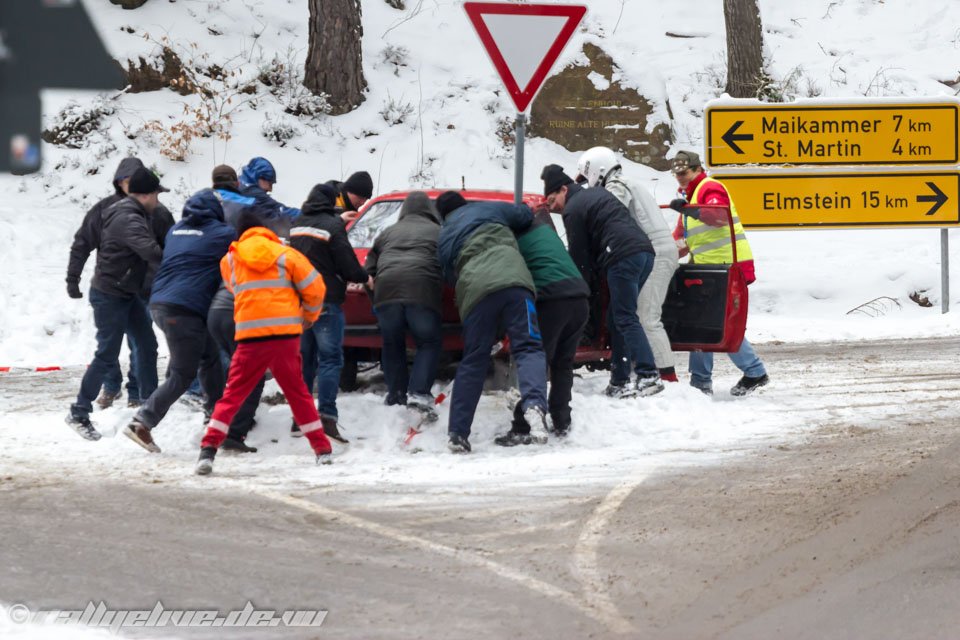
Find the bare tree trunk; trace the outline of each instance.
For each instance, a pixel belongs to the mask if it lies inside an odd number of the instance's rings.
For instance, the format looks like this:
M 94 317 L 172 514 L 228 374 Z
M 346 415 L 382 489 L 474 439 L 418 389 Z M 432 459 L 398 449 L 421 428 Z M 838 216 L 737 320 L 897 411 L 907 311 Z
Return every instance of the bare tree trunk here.
M 315 94 L 326 93 L 334 115 L 346 113 L 360 105 L 365 98 L 363 92 L 367 85 L 363 74 L 361 46 L 362 28 L 360 0 L 309 0 L 310 17 L 309 22 L 309 49 L 305 67 L 304 85 Z
M 725 91 L 732 97 L 741 98 L 756 98 L 765 83 L 764 77 L 762 48 L 763 44 L 762 26 L 757 0 L 723 0 L 723 4 L 726 29 L 727 57 L 727 83 Z

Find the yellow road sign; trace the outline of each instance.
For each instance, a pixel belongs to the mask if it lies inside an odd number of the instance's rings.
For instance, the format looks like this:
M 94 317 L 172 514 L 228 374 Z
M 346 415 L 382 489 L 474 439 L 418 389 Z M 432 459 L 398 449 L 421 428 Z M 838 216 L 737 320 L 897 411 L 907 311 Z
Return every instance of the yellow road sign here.
M 783 174 L 714 176 L 725 185 L 736 206 L 743 225 L 752 228 L 792 228 L 797 227 L 828 228 L 845 227 L 960 226 L 960 172 L 930 172 L 924 173 Z
M 707 165 L 712 167 L 744 165 L 941 165 L 958 165 L 958 134 L 960 127 L 960 102 L 932 102 L 928 104 L 893 104 L 886 102 L 874 105 L 861 103 L 813 105 L 808 103 L 771 105 L 761 103 L 730 106 L 727 102 L 706 107 Z

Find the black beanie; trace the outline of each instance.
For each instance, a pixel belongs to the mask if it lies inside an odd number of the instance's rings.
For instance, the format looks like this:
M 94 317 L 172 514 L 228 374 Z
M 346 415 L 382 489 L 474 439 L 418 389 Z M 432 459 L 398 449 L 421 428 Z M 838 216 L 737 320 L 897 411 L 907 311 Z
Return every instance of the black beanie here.
M 307 198 L 307 202 L 313 202 L 326 203 L 332 205 L 335 203 L 337 195 L 334 187 L 325 183 L 321 183 L 314 186 L 309 193 Z
M 450 213 L 467 204 L 467 202 L 460 193 L 453 191 L 448 191 L 441 194 L 436 201 L 436 208 L 444 220 Z
M 266 225 L 260 215 L 250 208 L 246 208 L 241 210 L 236 223 L 238 240 L 247 230 L 258 227 L 265 227 Z
M 367 199 L 371 198 L 373 191 L 373 182 L 370 174 L 364 171 L 360 171 L 352 174 L 343 184 L 343 191 Z
M 544 183 L 544 196 L 548 196 L 564 186 L 574 182 L 568 175 L 564 173 L 563 168 L 559 165 L 555 164 L 551 164 L 544 167 L 540 176 Z
M 158 177 L 151 171 L 143 167 L 139 167 L 130 178 L 128 186 L 128 193 L 133 194 L 146 195 L 158 192 L 165 192 L 170 190 L 162 186 Z

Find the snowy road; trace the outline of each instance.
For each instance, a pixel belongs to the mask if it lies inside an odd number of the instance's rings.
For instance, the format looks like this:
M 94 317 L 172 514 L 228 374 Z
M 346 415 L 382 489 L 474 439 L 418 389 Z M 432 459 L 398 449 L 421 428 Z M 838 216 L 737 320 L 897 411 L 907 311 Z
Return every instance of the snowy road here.
M 442 433 L 426 433 L 418 455 L 398 451 L 396 440 L 407 419 L 380 406 L 376 388 L 344 397 L 341 410 L 356 439 L 331 468 L 312 467 L 304 442 L 287 439 L 285 405 L 260 415 L 260 454 L 251 458 L 222 457 L 213 478 L 191 476 L 200 415 L 180 406 L 156 432 L 165 454 L 151 457 L 120 437 L 86 444 L 59 423 L 77 383 L 75 372 L 0 377 L 0 567 L 0 603 L 73 609 L 101 599 L 113 608 L 177 607 L 239 609 L 249 600 L 261 608 L 325 608 L 330 612 L 321 630 L 124 630 L 129 637 L 446 638 L 506 637 L 783 638 L 949 638 L 960 628 L 960 410 L 956 339 L 911 341 L 761 346 L 774 382 L 762 395 L 737 402 L 724 393 L 711 399 L 675 386 L 661 397 L 618 404 L 595 396 L 605 379 L 596 373 L 577 381 L 574 408 L 578 430 L 567 444 L 501 451 L 488 443 L 509 405 L 502 395 L 485 396 L 470 459 L 442 453 Z M 130 410 L 114 409 L 97 414 L 106 432 L 127 418 Z M 0 624 L 5 637 L 32 637 L 44 630 Z M 718 360 L 718 390 L 737 379 L 728 363 Z

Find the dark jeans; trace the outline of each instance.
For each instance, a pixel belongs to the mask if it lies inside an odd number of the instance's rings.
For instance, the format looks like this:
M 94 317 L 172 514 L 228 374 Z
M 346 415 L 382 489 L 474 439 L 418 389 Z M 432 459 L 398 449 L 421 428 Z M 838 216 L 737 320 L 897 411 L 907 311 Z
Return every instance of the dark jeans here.
M 549 412 L 555 426 L 559 425 L 561 429 L 568 428 L 571 423 L 571 414 L 570 403 L 572 394 L 573 374 L 576 351 L 589 317 L 589 303 L 587 298 L 570 298 L 538 302 L 537 307 L 546 361 L 549 368 L 550 386 L 548 402 Z M 529 430 L 529 425 L 523 424 Z
M 505 332 L 510 341 L 510 349 L 517 365 L 522 407 L 525 410 L 536 405 L 546 412 L 546 364 L 533 294 L 519 286 L 493 292 L 481 300 L 463 321 L 464 352 L 456 374 L 448 430 L 452 434 L 468 437 L 490 363 L 490 351 L 500 335 Z
M 235 333 L 235 323 L 232 309 L 220 309 L 210 308 L 207 319 L 207 328 L 215 343 L 221 351 L 221 359 L 225 354 L 228 371 L 230 359 L 236 350 Z M 265 378 L 261 378 L 252 391 L 247 397 L 230 423 L 228 437 L 243 441 L 255 424 L 255 416 L 262 395 Z
M 317 378 L 317 406 L 320 416 L 338 418 L 336 400 L 339 387 L 340 373 L 343 366 L 343 346 L 345 326 L 344 316 L 339 304 L 324 302 L 322 314 L 310 329 L 304 332 L 301 338 L 301 354 L 304 380 L 309 390 L 313 388 L 313 380 Z
M 199 367 L 199 380 L 205 396 L 205 409 L 211 414 L 217 401 L 222 395 L 225 383 L 225 379 L 217 346 L 207 330 L 205 318 L 158 306 L 151 310 L 154 321 L 164 333 L 170 354 L 168 377 L 144 403 L 137 413 L 137 418 L 150 429 L 156 427 L 172 406 L 186 391 L 195 378 Z
M 137 353 L 137 375 L 140 396 L 148 396 L 157 388 L 157 343 L 146 305 L 141 298 L 134 296 L 127 298 L 108 294 L 95 288 L 90 288 L 90 302 L 94 312 L 94 319 L 97 330 L 97 347 L 94 357 L 83 377 L 77 400 L 71 407 L 71 413 L 77 418 L 89 416 L 92 406 L 112 366 L 116 366 L 125 333 L 129 332 L 133 339 Z
M 609 266 L 606 275 L 610 298 L 608 310 L 608 325 L 610 329 L 611 351 L 611 383 L 619 385 L 628 383 L 630 377 L 631 363 L 638 378 L 657 377 L 658 373 L 650 344 L 642 328 L 637 312 L 639 292 L 650 273 L 654 262 L 654 255 L 646 252 L 640 252 L 619 261 Z
M 125 335 L 129 351 L 129 366 L 127 376 L 127 383 L 126 387 L 129 400 L 136 400 L 140 399 L 139 390 L 136 374 L 137 363 L 136 356 L 136 346 L 129 332 Z M 103 385 L 104 390 L 114 395 L 120 394 L 123 378 L 123 373 L 119 361 L 110 369 L 104 380 Z
M 435 379 L 442 348 L 441 317 L 439 312 L 422 305 L 396 303 L 381 305 L 375 310 L 383 341 L 381 362 L 388 388 L 387 405 L 406 405 L 407 394 L 430 395 L 432 386 Z M 417 347 L 412 368 L 408 376 L 406 349 L 406 337 L 409 330 Z

